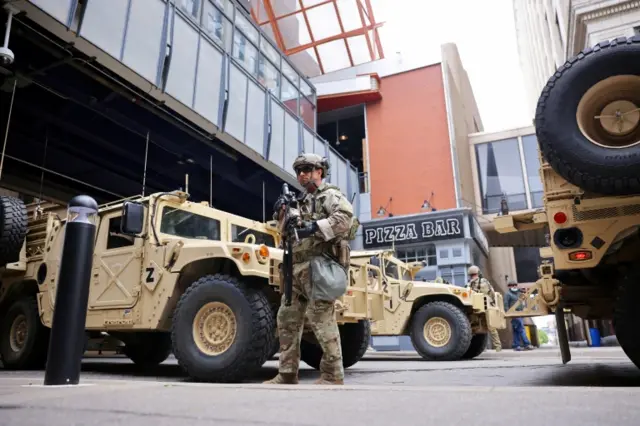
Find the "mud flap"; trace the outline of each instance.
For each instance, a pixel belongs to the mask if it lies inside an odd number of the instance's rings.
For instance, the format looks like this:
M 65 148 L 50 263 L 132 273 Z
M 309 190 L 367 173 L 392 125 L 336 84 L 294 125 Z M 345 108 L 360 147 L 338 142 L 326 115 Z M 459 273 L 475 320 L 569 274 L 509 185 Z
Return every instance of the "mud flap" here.
M 559 303 L 555 310 L 555 317 L 558 335 L 558 341 L 560 348 L 562 360 L 563 364 L 567 364 L 571 360 L 571 356 L 566 325 L 564 318 L 565 318 L 564 311 L 564 303 Z

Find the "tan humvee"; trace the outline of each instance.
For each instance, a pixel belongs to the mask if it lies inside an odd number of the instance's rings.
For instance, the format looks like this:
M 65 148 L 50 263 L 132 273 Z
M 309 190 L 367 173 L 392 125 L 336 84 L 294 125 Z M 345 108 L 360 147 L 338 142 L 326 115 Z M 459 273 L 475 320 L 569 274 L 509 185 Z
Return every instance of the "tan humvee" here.
M 535 123 L 541 162 L 540 174 L 543 185 L 544 208 L 534 212 L 521 212 L 494 217 L 495 229 L 501 233 L 520 232 L 540 236 L 541 256 L 544 260 L 539 269 L 540 279 L 527 293 L 522 303 L 509 309 L 507 316 L 537 316 L 555 312 L 563 361 L 568 362 L 570 357 L 564 313 L 570 312 L 586 320 L 612 319 L 618 341 L 631 360 L 640 368 L 640 330 L 637 326 L 637 302 L 640 298 L 640 154 L 640 79 L 630 65 L 640 57 L 640 40 L 620 38 L 587 49 L 571 59 L 550 78 L 539 99 Z
M 207 203 L 190 202 L 186 193 L 175 191 L 119 201 L 100 206 L 86 322 L 86 329 L 91 337 L 100 338 L 106 333 L 123 343 L 122 351 L 137 364 L 150 365 L 161 363 L 173 352 L 181 366 L 195 379 L 222 381 L 240 379 L 271 357 L 275 338 L 275 307 L 280 302 L 275 290 L 269 283 L 269 260 L 275 239 L 263 224 L 209 207 Z M 29 214 L 19 200 L 3 197 L 3 205 L 14 207 L 13 216 L 25 216 L 27 224 L 23 246 L 17 262 L 4 264 L 0 291 L 1 317 L 0 352 L 5 368 L 25 368 L 43 365 L 47 353 L 48 330 L 51 325 L 65 226 L 65 209 L 57 206 L 39 210 L 30 205 Z M 129 230 L 120 223 L 134 223 L 137 217 L 143 229 Z
M 496 305 L 491 305 L 485 296 L 468 288 L 444 283 L 419 281 L 413 280 L 416 269 L 393 256 L 393 251 L 351 251 L 351 266 L 349 272 L 350 285 L 346 293 L 338 302 L 338 319 L 345 323 L 341 331 L 342 347 L 368 343 L 368 339 L 356 339 L 350 345 L 349 338 L 353 335 L 362 335 L 355 331 L 349 331 L 349 322 L 361 319 L 369 319 L 363 322 L 368 330 L 359 333 L 377 336 L 392 336 L 409 335 L 415 348 L 425 360 L 447 360 L 470 359 L 480 355 L 487 346 L 487 324 L 501 330 L 506 327 L 502 296 L 496 292 Z M 311 331 L 304 333 L 301 348 L 302 360 L 317 369 L 322 353 Z M 343 360 L 345 367 L 353 365 L 361 356 Z M 352 351 L 358 354 L 367 350 L 365 346 Z M 279 277 L 275 276 L 271 279 L 279 284 Z M 274 259 L 275 271 L 280 262 Z

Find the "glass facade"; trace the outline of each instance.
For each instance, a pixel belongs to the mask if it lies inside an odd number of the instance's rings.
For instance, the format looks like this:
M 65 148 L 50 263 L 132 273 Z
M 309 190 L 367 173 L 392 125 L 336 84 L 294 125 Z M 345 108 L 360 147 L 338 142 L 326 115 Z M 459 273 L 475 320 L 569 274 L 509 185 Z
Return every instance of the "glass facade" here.
M 176 99 L 222 130 L 292 175 L 292 160 L 302 151 L 312 151 L 327 156 L 331 162 L 331 173 L 327 180 L 336 185 L 351 199 L 353 194 L 358 192 L 358 171 L 316 133 L 316 92 L 313 86 L 292 64 L 243 9 L 230 0 L 120 0 L 81 2 L 69 0 L 31 0 L 35 5 L 137 73 L 147 81 Z M 356 196 L 354 208 L 359 211 Z
M 542 207 L 543 186 L 539 173 L 540 165 L 537 148 L 537 140 L 535 134 L 476 144 L 475 149 L 481 199 L 482 210 L 484 214 L 492 214 L 500 212 L 501 199 L 505 196 L 510 211 L 533 209 Z

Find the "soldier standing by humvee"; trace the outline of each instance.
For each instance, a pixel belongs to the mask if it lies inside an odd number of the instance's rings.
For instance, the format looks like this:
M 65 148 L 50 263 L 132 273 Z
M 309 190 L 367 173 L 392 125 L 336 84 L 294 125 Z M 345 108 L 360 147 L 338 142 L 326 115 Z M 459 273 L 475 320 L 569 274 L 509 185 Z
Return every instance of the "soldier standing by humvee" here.
M 470 280 L 468 284 L 473 291 L 480 292 L 488 296 L 491 303 L 495 305 L 495 292 L 489 281 L 482 277 L 480 277 L 480 270 L 478 266 L 472 265 L 468 270 L 468 274 Z M 502 348 L 498 333 L 496 329 L 492 327 L 488 327 L 493 345 L 496 351 L 501 351 Z
M 297 199 L 299 217 L 295 217 L 299 241 L 293 244 L 293 288 L 290 306 L 286 306 L 284 294 L 277 316 L 277 322 L 280 345 L 279 374 L 265 384 L 297 384 L 302 330 L 306 314 L 309 323 L 323 351 L 323 355 L 320 365 L 321 377 L 316 384 L 344 384 L 344 374 L 340 336 L 335 314 L 335 300 L 314 299 L 314 290 L 310 274 L 311 260 L 314 256 L 328 255 L 346 268 L 349 262 L 349 248 L 347 239 L 352 227 L 353 209 L 351 204 L 340 191 L 338 187 L 323 182 L 329 169 L 329 161 L 320 155 L 310 153 L 298 156 L 292 165 L 298 181 L 306 189 Z M 281 222 L 286 208 L 284 198 L 280 197 L 274 206 L 274 218 Z M 343 285 L 345 289 L 347 285 L 345 272 Z

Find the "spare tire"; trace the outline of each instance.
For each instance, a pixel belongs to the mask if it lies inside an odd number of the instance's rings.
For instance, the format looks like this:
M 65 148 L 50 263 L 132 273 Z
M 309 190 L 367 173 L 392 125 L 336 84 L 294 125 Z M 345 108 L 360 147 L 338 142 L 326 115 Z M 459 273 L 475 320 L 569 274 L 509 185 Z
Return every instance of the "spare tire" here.
M 542 154 L 556 172 L 569 182 L 587 191 L 603 195 L 628 195 L 640 193 L 640 61 L 640 35 L 629 38 L 622 37 L 611 41 L 602 42 L 570 59 L 549 79 L 538 101 L 535 120 L 536 133 Z
M 0 266 L 4 266 L 9 263 L 17 262 L 19 259 L 20 252 L 26 236 L 27 230 L 27 211 L 23 201 L 17 198 L 9 196 L 0 196 Z

